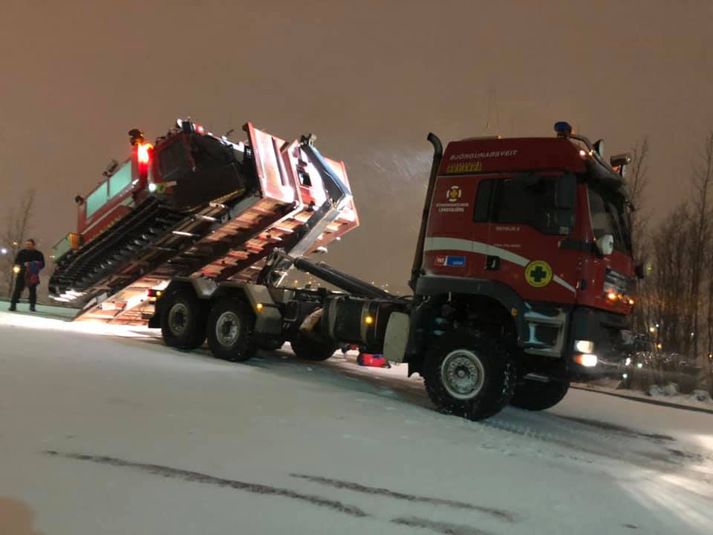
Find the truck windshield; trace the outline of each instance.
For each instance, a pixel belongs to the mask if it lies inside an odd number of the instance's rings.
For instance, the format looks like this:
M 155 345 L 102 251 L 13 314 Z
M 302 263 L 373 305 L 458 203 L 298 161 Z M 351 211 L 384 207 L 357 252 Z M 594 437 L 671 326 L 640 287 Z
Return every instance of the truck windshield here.
M 614 238 L 614 248 L 620 252 L 631 253 L 631 245 L 629 216 L 626 199 L 621 193 L 610 188 L 596 187 L 590 184 L 588 188 L 589 207 L 593 232 L 596 239 L 606 234 L 611 234 Z
M 576 180 L 573 175 L 526 175 L 518 177 L 480 181 L 474 214 L 476 221 L 488 221 L 497 223 L 526 224 L 546 234 L 568 235 L 574 226 L 574 209 Z

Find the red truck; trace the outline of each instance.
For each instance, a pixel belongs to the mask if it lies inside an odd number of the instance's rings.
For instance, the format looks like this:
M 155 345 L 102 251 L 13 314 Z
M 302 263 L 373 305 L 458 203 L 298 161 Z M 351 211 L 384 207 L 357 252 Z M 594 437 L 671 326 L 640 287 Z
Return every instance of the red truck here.
M 409 372 L 422 374 L 429 397 L 440 410 L 476 420 L 494 415 L 508 403 L 530 410 L 542 410 L 557 404 L 568 391 L 570 378 L 615 367 L 626 345 L 637 271 L 631 254 L 630 207 L 622 174 L 629 157 L 623 155 L 604 161 L 600 146 L 573 134 L 567 123 L 557 123 L 555 138 L 469 139 L 450 143 L 444 153 L 438 137 L 429 134 L 434 156 L 411 277 L 412 296 L 396 297 L 336 269 L 274 249 L 264 269 L 282 272 L 290 266 L 321 278 L 344 292 L 284 288 L 265 279 L 254 284 L 213 284 L 207 289 L 196 279 L 175 279 L 159 301 L 151 325 L 162 327 L 167 344 L 176 346 L 171 319 L 174 309 L 190 307 L 200 319 L 192 323 L 217 357 L 247 360 L 260 345 L 289 340 L 298 357 L 314 360 L 328 359 L 340 344 L 356 344 L 368 353 L 382 353 L 389 361 L 408 362 Z
M 428 394 L 439 410 L 477 420 L 492 416 L 509 403 L 528 410 L 548 409 L 564 398 L 573 377 L 615 369 L 626 351 L 636 278 L 641 272 L 632 259 L 630 209 L 623 173 L 629 157 L 622 155 L 604 161 L 601 144 L 573 134 L 568 123 L 556 123 L 553 138 L 476 138 L 450 142 L 444 152 L 440 140 L 430 133 L 434 154 L 410 281 L 413 295 L 399 297 L 306 256 L 357 226 L 358 222 L 344 163 L 322 157 L 309 135 L 291 144 L 246 125 L 247 141 L 238 144 L 202 132 L 191 122 L 180 123 L 143 155 L 144 142 L 139 135 L 131 158 L 85 199 L 80 198 L 80 230 L 86 243 L 74 236 L 66 241 L 51 283 L 58 299 L 86 301 L 81 317 L 131 322 L 147 321 L 161 331 L 166 345 L 186 350 L 207 343 L 215 357 L 232 361 L 246 361 L 259 349 L 276 348 L 288 340 L 299 359 L 327 360 L 340 345 L 358 345 L 363 352 L 383 354 L 388 361 L 407 362 L 409 373 L 423 376 Z M 292 288 L 280 284 L 291 267 L 309 273 L 340 289 Z
M 508 402 L 525 409 L 540 410 L 553 406 L 566 395 L 570 378 L 594 368 L 615 367 L 626 344 L 637 271 L 631 253 L 630 208 L 622 173 L 629 157 L 621 154 L 606 163 L 599 152 L 602 143 L 592 145 L 586 138 L 573 135 L 568 123 L 556 123 L 554 138 L 470 139 L 450 143 L 442 155 L 438 139 L 432 139 L 436 148 L 424 220 L 416 254 L 411 281 L 415 294 L 409 317 L 409 333 L 395 350 L 403 353 L 412 370 L 423 374 L 430 397 L 437 405 L 471 418 L 487 417 Z M 388 335 L 386 358 L 395 359 L 388 349 Z

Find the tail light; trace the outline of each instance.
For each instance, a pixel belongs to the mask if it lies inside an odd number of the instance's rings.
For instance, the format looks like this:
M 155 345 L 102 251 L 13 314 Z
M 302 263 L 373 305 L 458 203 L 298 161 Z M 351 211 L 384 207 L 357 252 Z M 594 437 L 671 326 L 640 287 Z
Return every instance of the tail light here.
M 153 148 L 153 145 L 149 143 L 143 143 L 138 145 L 137 152 L 137 156 L 139 164 L 147 164 L 150 162 L 151 152 Z
M 140 179 L 144 179 L 148 177 L 148 171 L 153 149 L 153 145 L 149 143 L 138 143 L 137 146 L 137 160 Z

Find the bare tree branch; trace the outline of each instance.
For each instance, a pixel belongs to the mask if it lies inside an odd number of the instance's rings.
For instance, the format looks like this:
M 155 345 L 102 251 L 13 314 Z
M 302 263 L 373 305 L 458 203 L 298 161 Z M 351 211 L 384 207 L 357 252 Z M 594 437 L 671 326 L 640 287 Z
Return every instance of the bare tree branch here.
M 4 227 L 0 236 L 0 246 L 7 249 L 7 253 L 0 256 L 0 282 L 3 292 L 8 296 L 11 294 L 14 274 L 12 270 L 15 257 L 18 251 L 22 248 L 23 242 L 29 237 L 28 234 L 31 227 L 35 198 L 35 191 L 31 188 L 23 195 L 17 208 L 8 214 L 5 220 Z

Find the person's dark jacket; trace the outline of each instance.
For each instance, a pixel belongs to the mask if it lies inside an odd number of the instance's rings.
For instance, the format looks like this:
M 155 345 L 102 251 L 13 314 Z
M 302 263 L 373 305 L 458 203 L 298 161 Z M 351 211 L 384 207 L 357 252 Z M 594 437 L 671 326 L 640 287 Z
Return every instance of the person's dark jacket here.
M 44 268 L 45 264 L 45 260 L 43 254 L 39 250 L 23 249 L 17 253 L 14 264 L 20 266 L 20 272 L 17 276 L 24 277 L 26 269 L 26 264 L 29 262 L 41 262 L 41 268 Z

